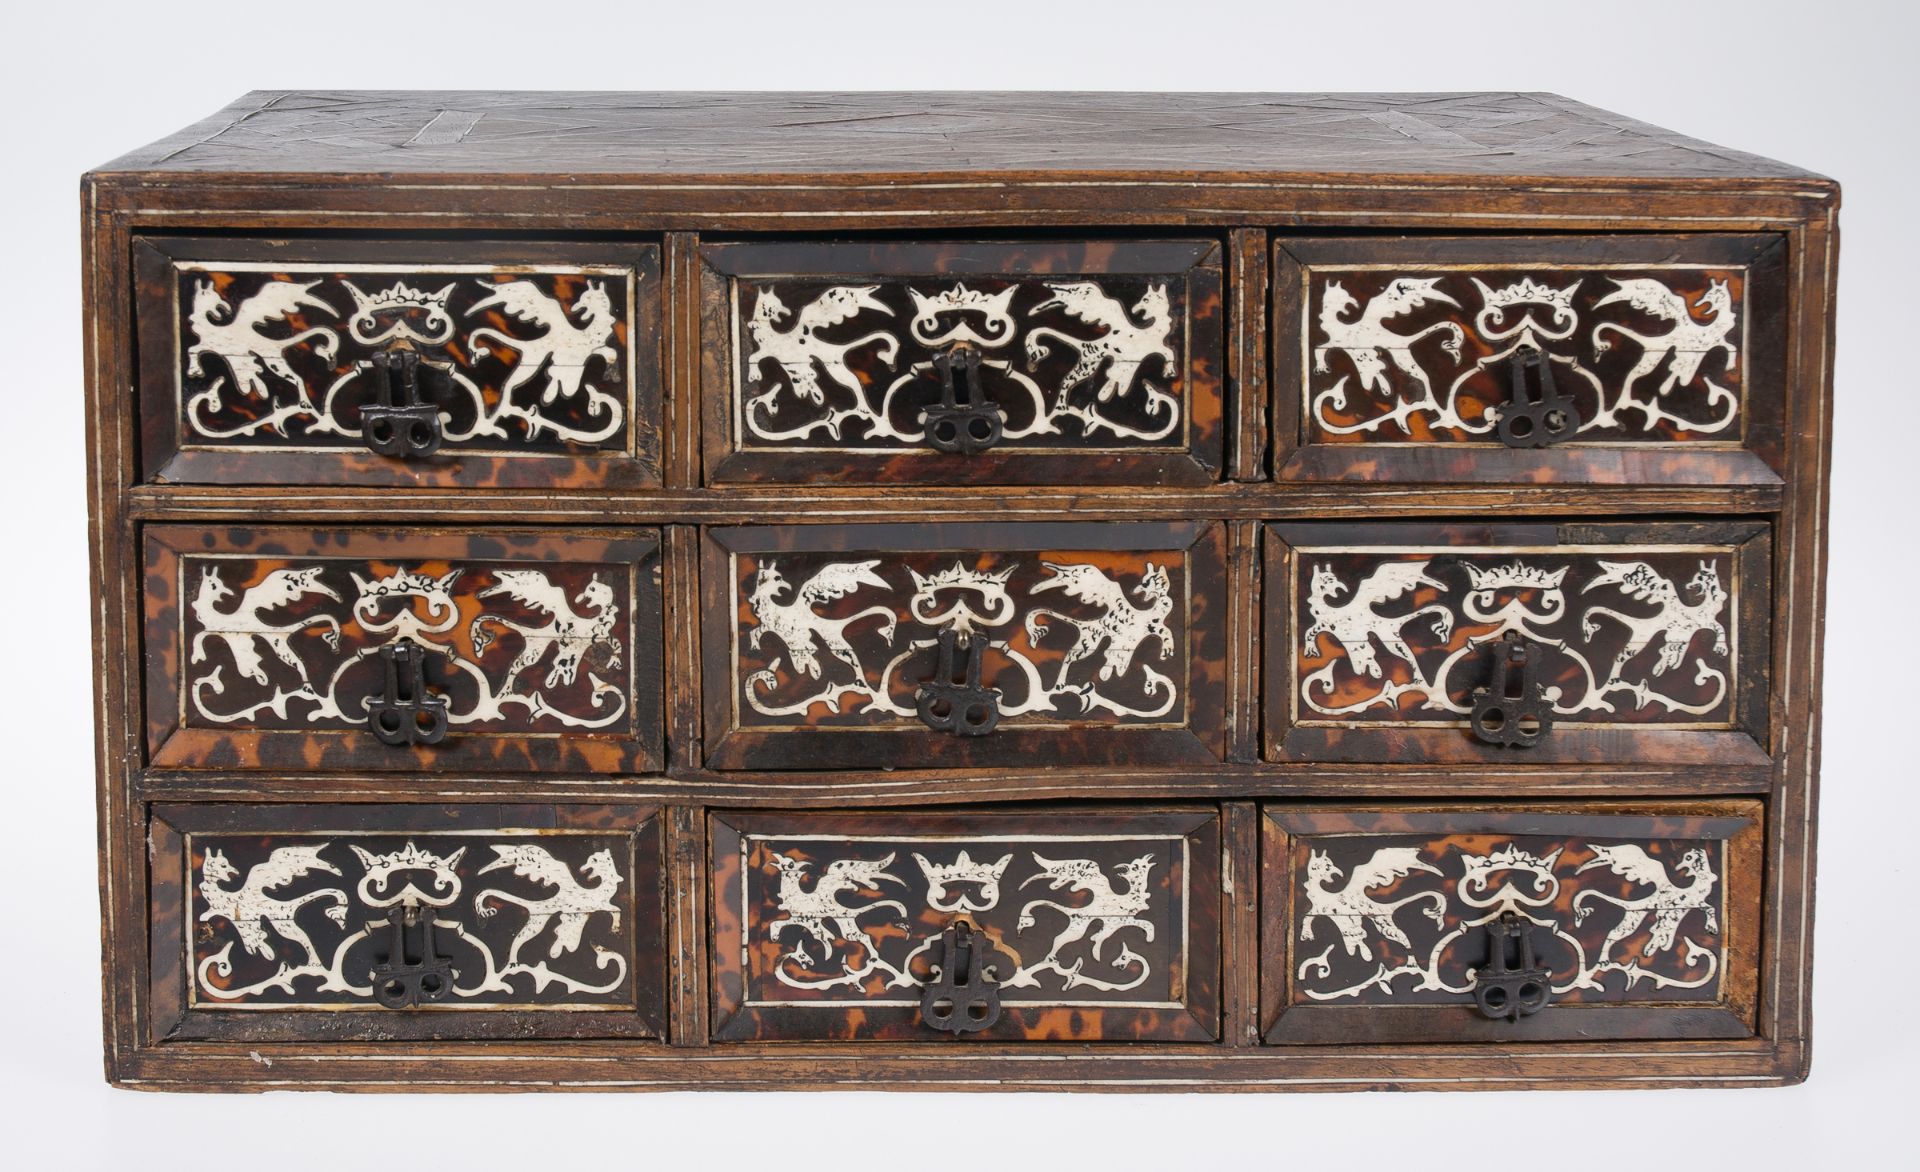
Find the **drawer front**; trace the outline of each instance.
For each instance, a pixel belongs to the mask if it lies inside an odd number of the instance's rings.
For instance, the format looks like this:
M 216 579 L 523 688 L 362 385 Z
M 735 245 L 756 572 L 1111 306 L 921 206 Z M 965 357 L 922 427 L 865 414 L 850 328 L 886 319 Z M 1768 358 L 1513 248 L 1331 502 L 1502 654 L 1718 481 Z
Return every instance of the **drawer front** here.
M 148 479 L 178 482 L 566 487 L 657 486 L 660 347 L 657 244 L 577 244 L 513 242 L 279 241 L 148 237 L 135 242 L 145 470 Z M 410 376 L 396 365 L 418 360 Z
M 1292 240 L 1277 245 L 1275 383 L 1280 478 L 1444 482 L 1778 484 L 1784 459 L 1785 247 L 1779 236 L 1404 238 Z M 1536 355 L 1552 390 L 1530 372 L 1516 402 L 1516 366 Z
M 961 919 L 999 956 L 986 997 L 998 1003 L 998 1020 L 958 1036 L 997 1040 L 1072 1041 L 1205 1041 L 1218 1038 L 1221 900 L 1219 828 L 1214 810 L 1005 814 L 942 813 L 870 814 L 717 813 L 711 818 L 714 1034 L 716 1039 L 936 1040 L 956 1036 L 927 1023 L 922 1003 L 939 998 L 946 931 Z
M 1208 240 L 1171 241 L 755 243 L 703 247 L 703 316 L 708 474 L 712 480 L 874 483 L 1205 483 L 1217 479 L 1222 449 L 1223 316 L 1219 244 Z
M 1769 545 L 1766 527 L 1749 521 L 1691 524 L 1276 524 L 1266 531 L 1267 746 L 1270 759 L 1381 761 L 1687 761 L 1758 764 L 1767 761 Z M 1542 721 L 1535 740 L 1502 734 L 1528 731 Z
M 1756 993 L 1763 836 L 1760 803 L 1739 801 L 1567 806 L 1404 808 L 1268 807 L 1264 820 L 1262 930 L 1265 1037 L 1270 1042 L 1434 1042 L 1746 1037 L 1752 1033 Z
M 149 758 L 157 766 L 229 768 L 472 769 L 643 771 L 661 766 L 661 613 L 657 532 L 547 534 L 512 531 L 225 529 L 161 526 L 146 530 L 146 697 Z M 444 714 L 443 738 L 430 740 L 436 709 Z
M 178 805 L 155 806 L 150 820 L 152 990 L 156 1034 L 167 1039 L 296 1040 L 662 1036 L 664 981 L 661 832 L 655 809 L 627 806 L 483 805 Z
M 1224 714 L 1224 527 L 1217 523 L 1127 524 L 958 524 L 744 527 L 708 530 L 704 553 L 706 741 L 709 765 L 719 768 L 806 769 L 860 767 L 1213 762 L 1221 758 Z

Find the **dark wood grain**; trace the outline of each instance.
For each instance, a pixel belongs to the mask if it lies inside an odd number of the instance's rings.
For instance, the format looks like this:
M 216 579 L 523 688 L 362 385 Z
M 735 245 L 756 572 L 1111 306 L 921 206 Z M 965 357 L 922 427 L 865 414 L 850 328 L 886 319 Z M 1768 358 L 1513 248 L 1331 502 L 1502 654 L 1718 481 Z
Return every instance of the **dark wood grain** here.
M 1071 171 L 1101 172 L 1310 172 L 1580 176 L 1801 178 L 1808 172 L 1692 139 L 1550 94 L 900 93 L 678 93 L 419 91 L 258 91 L 183 132 L 110 163 L 114 171 L 469 173 L 509 171 L 554 175 L 683 175 L 801 173 Z

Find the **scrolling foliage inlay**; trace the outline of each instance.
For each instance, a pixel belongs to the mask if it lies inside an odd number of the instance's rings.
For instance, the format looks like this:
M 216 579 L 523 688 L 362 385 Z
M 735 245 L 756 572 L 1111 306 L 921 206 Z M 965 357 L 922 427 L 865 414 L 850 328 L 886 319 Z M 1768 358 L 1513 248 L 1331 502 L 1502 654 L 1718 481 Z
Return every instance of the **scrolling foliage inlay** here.
M 636 274 L 626 267 L 548 266 L 535 270 L 458 266 L 375 269 L 293 265 L 275 268 L 178 262 L 177 285 L 180 407 L 184 442 L 199 447 L 358 447 L 362 444 L 361 409 L 378 395 L 373 355 L 395 348 L 411 349 L 447 374 L 451 394 L 438 404 L 447 447 L 454 449 L 553 452 L 625 447 L 632 362 L 629 353 Z
M 1390 269 L 1310 269 L 1302 329 L 1307 345 L 1304 409 L 1310 439 L 1320 443 L 1498 443 L 1493 410 L 1510 398 L 1509 361 L 1524 348 L 1537 349 L 1552 366 L 1558 391 L 1574 399 L 1583 420 L 1573 443 L 1740 442 L 1742 431 L 1747 271 L 1743 268 L 1527 269 L 1424 269 L 1401 265 Z
M 430 687 L 447 698 L 449 724 L 497 732 L 626 731 L 633 725 L 634 567 L 629 564 L 542 563 L 535 566 L 475 561 L 236 557 L 189 555 L 181 558 L 183 715 L 188 726 L 311 730 L 365 727 L 368 699 L 385 694 L 381 648 L 408 640 L 426 649 Z
M 1190 291 L 1183 273 L 1160 276 L 1067 274 L 1051 278 L 970 275 L 905 281 L 742 280 L 735 294 L 736 344 L 739 357 L 735 395 L 743 448 L 917 449 L 927 441 L 923 411 L 940 400 L 935 354 L 961 345 L 979 352 L 982 389 L 1004 420 L 999 446 L 1010 448 L 1185 448 L 1188 419 Z
M 199 1006 L 375 1007 L 374 967 L 388 959 L 394 917 L 412 917 L 414 928 L 431 919 L 435 952 L 452 960 L 452 978 L 445 1008 L 482 1008 L 488 1005 L 595 1008 L 633 1005 L 634 897 L 630 840 L 625 834 L 529 834 L 503 830 L 484 834 L 196 835 L 190 839 L 189 984 Z
M 1538 677 L 1556 714 L 1570 722 L 1729 726 L 1734 719 L 1735 551 L 1725 546 L 1680 550 L 1622 546 L 1603 549 L 1378 551 L 1299 549 L 1294 570 L 1296 714 L 1301 721 L 1463 723 L 1472 710 L 1474 690 L 1489 685 L 1496 643 L 1512 635 L 1541 647 Z
M 737 715 L 742 726 L 917 727 L 915 691 L 937 674 L 939 634 L 950 629 L 962 648 L 984 639 L 983 684 L 998 691 L 1002 726 L 1097 723 L 1180 726 L 1185 720 L 1190 611 L 1187 556 L 1183 549 L 1160 552 L 1039 551 L 1028 553 L 922 552 L 876 555 L 804 552 L 737 554 L 735 564 Z
M 1296 893 L 1292 946 L 1294 1003 L 1415 1005 L 1461 1003 L 1471 996 L 1477 969 L 1489 959 L 1485 927 L 1511 911 L 1530 926 L 1537 961 L 1549 971 L 1556 1003 L 1639 1001 L 1716 1001 L 1724 965 L 1722 929 L 1726 861 L 1723 843 L 1716 840 L 1616 839 L 1461 833 L 1441 836 L 1387 835 L 1300 837 L 1292 843 L 1289 865 Z
M 1067 838 L 1038 835 L 971 840 L 935 835 L 868 841 L 772 836 L 744 840 L 747 1002 L 859 1003 L 890 1000 L 918 1002 L 920 987 L 932 977 L 941 931 L 957 917 L 967 918 L 1016 963 L 1015 971 L 993 975 L 1007 1004 L 1088 1003 L 1177 1007 L 1184 997 L 1182 895 L 1185 841 L 1178 835 Z

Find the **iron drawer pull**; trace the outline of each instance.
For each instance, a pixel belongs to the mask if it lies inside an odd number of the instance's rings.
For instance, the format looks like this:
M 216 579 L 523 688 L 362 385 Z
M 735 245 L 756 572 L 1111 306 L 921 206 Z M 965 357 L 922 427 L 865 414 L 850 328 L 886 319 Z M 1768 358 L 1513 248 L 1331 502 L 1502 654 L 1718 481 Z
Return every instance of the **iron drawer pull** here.
M 392 349 L 372 355 L 374 392 L 361 411 L 363 442 L 375 454 L 406 459 L 429 456 L 440 448 L 444 439 L 438 403 L 444 398 L 451 380 L 447 372 L 421 360 L 419 353 L 409 349 Z
M 1508 910 L 1485 928 L 1488 941 L 1488 960 L 1474 975 L 1473 997 L 1480 1012 L 1490 1019 L 1517 1021 L 1546 1007 L 1552 996 L 1551 974 L 1537 963 L 1532 942 L 1533 923 L 1514 912 Z
M 980 379 L 980 352 L 970 347 L 957 347 L 934 354 L 933 366 L 940 380 L 941 402 L 922 409 L 921 417 L 927 444 L 943 453 L 973 455 L 993 447 L 1003 438 L 1003 415 L 1000 409 L 987 400 Z
M 922 1022 L 931 1028 L 959 1035 L 988 1029 L 1000 1019 L 1002 1008 L 997 986 L 1000 980 L 1016 971 L 1017 966 L 968 920 L 958 918 L 943 931 L 937 946 L 939 959 L 923 989 L 920 1011 Z
M 1541 646 L 1510 631 L 1502 639 L 1489 643 L 1494 657 L 1488 686 L 1473 691 L 1470 730 L 1477 739 L 1496 746 L 1523 748 L 1532 747 L 1551 731 L 1554 711 L 1537 679 Z
M 937 669 L 933 677 L 916 690 L 916 709 L 919 719 L 930 728 L 960 736 L 981 736 L 994 731 L 1000 717 L 997 690 L 982 686 L 984 639 L 980 634 L 973 635 L 966 644 L 966 659 L 964 671 L 956 675 L 955 662 L 957 634 L 951 627 L 939 632 Z
M 1573 437 L 1584 423 L 1574 400 L 1558 393 L 1552 370 L 1552 362 L 1533 346 L 1521 346 L 1509 362 L 1510 391 L 1509 402 L 1494 407 L 1493 412 L 1499 438 L 1508 447 L 1521 449 L 1545 447 Z
M 423 910 L 409 899 L 404 908 L 389 908 L 389 944 L 387 954 L 372 967 L 371 976 L 375 997 L 384 1007 L 400 1009 L 444 1000 L 452 992 L 453 978 L 451 959 L 438 955 L 433 935 L 434 909 Z M 409 937 L 417 927 L 419 942 L 418 954 L 409 954 Z
M 424 647 L 409 638 L 380 647 L 378 654 L 383 668 L 384 693 L 369 699 L 366 704 L 370 726 L 380 741 L 393 746 L 437 744 L 445 738 L 449 725 L 447 700 L 430 692 Z

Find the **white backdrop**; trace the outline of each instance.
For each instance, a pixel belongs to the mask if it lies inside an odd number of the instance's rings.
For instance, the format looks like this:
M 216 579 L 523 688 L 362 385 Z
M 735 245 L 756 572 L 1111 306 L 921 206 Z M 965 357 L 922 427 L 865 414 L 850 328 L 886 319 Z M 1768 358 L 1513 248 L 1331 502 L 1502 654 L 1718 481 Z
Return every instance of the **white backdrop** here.
M 0 608 L 10 649 L 0 691 L 9 766 L 0 776 L 0 1145 L 13 1167 L 310 1169 L 414 1155 L 446 1165 L 604 1167 L 710 1155 L 734 1167 L 849 1168 L 863 1155 L 895 1166 L 944 1159 L 943 1141 L 966 1138 L 1005 1167 L 1189 1168 L 1240 1155 L 1248 1166 L 1481 1168 L 1507 1159 L 1685 1167 L 1903 1166 L 1891 1137 L 1914 1134 L 1911 1049 L 1917 1045 L 1916 791 L 1913 698 L 1892 687 L 1912 665 L 1912 616 L 1887 597 L 1916 588 L 1915 293 L 1915 44 L 1920 22 L 1906 0 L 1509 4 L 1160 1 L 876 3 L 511 3 L 471 0 L 458 4 L 34 4 L 9 14 L 0 221 L 5 234 L 0 392 L 8 406 Z M 439 1097 L 400 1104 L 347 1095 L 175 1096 L 110 1091 L 101 1080 L 84 522 L 77 184 L 84 169 L 187 124 L 251 88 L 982 88 L 1352 90 L 1542 89 L 1828 173 L 1845 184 L 1836 445 L 1813 1081 L 1794 1090 L 1534 1095 L 1132 1096 L 734 1095 Z

